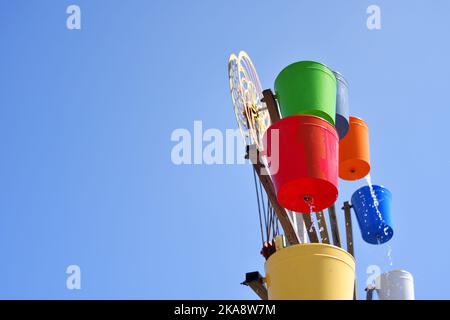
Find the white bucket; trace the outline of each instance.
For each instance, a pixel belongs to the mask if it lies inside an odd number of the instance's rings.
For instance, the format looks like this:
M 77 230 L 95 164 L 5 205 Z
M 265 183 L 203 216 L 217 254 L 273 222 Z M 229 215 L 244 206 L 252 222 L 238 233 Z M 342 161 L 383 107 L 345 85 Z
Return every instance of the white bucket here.
M 380 301 L 381 300 L 415 300 L 413 278 L 412 274 L 404 270 L 394 270 L 382 274 L 377 278 L 376 283 L 376 290 Z

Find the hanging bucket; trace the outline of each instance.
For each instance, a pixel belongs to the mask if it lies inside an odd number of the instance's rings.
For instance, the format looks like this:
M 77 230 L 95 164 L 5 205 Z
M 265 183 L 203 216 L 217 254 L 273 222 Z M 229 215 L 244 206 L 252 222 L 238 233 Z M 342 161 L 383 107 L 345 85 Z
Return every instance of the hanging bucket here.
M 338 195 L 338 170 L 337 166 L 338 148 L 338 136 L 334 127 L 326 121 L 316 116 L 300 115 L 281 119 L 268 128 L 264 136 L 264 148 L 270 161 L 269 168 L 279 203 L 285 208 L 292 211 L 304 213 L 323 210 L 334 203 Z
M 372 189 L 368 186 L 364 186 L 354 192 L 351 198 L 351 202 L 356 215 L 363 239 L 370 244 L 381 244 L 390 240 L 393 235 L 393 230 L 391 220 L 391 201 L 392 199 L 391 192 L 387 189 L 381 186 L 373 185 Z
M 315 244 L 299 244 L 288 247 L 276 252 L 270 256 L 265 265 L 266 279 L 269 300 L 352 300 L 353 296 L 355 279 L 355 262 L 353 257 L 346 251 L 338 247 L 330 245 L 313 243 Z
M 403 270 L 394 270 L 389 272 L 384 273 L 378 277 L 376 281 L 377 285 L 377 289 L 376 290 L 380 301 L 381 300 L 415 300 L 413 277 L 411 273 Z
M 314 115 L 323 118 L 334 126 L 335 120 L 336 96 L 336 79 L 332 71 L 327 67 L 320 63 L 312 61 L 301 61 L 290 65 L 283 69 L 276 78 L 274 86 L 282 117 L 304 114 Z
M 340 140 L 339 145 L 339 177 L 345 180 L 357 180 L 362 178 L 369 174 L 370 170 L 369 136 L 367 123 L 363 120 L 355 117 L 350 117 L 349 124 L 349 129 L 345 137 Z
M 333 71 L 336 78 L 337 87 L 336 104 L 336 109 L 335 126 L 341 140 L 347 133 L 349 128 L 349 113 L 348 90 L 348 85 L 344 77 L 340 73 Z

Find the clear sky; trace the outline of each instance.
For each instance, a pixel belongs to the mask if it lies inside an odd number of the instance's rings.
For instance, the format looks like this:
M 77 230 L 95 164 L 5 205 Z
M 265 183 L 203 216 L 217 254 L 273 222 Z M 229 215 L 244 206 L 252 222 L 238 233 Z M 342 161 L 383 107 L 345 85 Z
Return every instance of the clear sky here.
M 271 87 L 278 72 L 288 64 L 300 60 L 318 60 L 343 73 L 350 84 L 350 112 L 369 122 L 373 183 L 385 185 L 393 194 L 394 239 L 382 246 L 365 245 L 354 225 L 359 296 L 363 295 L 367 266 L 378 265 L 384 270 L 403 268 L 414 274 L 417 299 L 450 298 L 448 233 L 450 218 L 446 205 L 450 175 L 449 127 L 450 49 L 448 38 L 450 2 L 446 0 L 424 1 L 160 1 L 128 0 L 14 1 L 0 0 L 0 151 L 0 298 L 127 298 L 252 299 L 257 296 L 240 284 L 247 271 L 264 270 L 264 260 L 260 255 L 259 225 L 250 165 L 174 165 L 171 160 L 171 132 L 178 127 L 192 131 L 195 119 L 203 121 L 203 128 L 236 128 L 228 87 L 227 60 L 230 53 L 245 49 L 252 58 L 265 88 Z M 72 3 L 81 6 L 81 30 L 66 29 L 66 7 Z M 380 5 L 382 29 L 369 31 L 366 26 L 366 8 L 372 4 Z M 65 270 L 70 264 L 81 267 L 81 290 L 67 290 Z M 340 204 L 365 182 L 340 182 Z

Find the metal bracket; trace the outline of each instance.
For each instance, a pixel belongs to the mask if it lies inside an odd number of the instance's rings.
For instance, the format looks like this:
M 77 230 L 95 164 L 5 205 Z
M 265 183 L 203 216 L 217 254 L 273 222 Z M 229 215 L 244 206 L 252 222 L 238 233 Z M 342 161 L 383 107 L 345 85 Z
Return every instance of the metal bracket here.
M 375 291 L 375 287 L 368 287 L 365 289 L 366 293 L 366 300 L 373 300 L 373 292 Z
M 262 300 L 268 300 L 268 292 L 266 287 L 264 283 L 264 279 L 258 271 L 253 271 L 255 272 L 250 272 L 246 273 L 246 277 L 244 282 L 240 283 L 243 285 L 249 286 Z

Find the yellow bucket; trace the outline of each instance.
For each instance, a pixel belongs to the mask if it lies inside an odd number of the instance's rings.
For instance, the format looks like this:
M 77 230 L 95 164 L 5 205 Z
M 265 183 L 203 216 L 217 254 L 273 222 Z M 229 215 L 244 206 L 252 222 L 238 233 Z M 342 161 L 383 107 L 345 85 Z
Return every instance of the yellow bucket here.
M 278 251 L 271 255 L 265 264 L 266 278 L 266 282 L 269 300 L 352 300 L 353 298 L 355 279 L 355 260 L 349 253 L 338 247 L 325 244 L 312 243 L 308 244 L 300 244 L 291 246 Z

